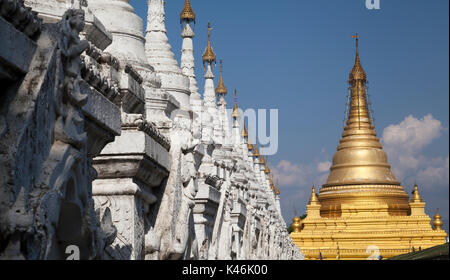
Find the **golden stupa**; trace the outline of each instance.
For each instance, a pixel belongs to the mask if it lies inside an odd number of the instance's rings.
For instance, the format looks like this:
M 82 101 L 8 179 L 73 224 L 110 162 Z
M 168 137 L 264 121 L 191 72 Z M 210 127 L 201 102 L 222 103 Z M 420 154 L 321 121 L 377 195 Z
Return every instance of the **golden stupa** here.
M 411 200 L 391 171 L 384 151 L 375 131 L 369 109 L 366 91 L 367 76 L 361 65 L 358 50 L 358 39 L 355 35 L 356 39 L 356 56 L 354 66 L 349 77 L 349 82 L 351 93 L 347 121 L 331 167 L 329 177 L 317 195 L 314 186 L 307 207 L 307 217 L 300 221 L 298 217 L 294 218 L 292 238 L 307 259 L 368 259 L 387 258 L 420 249 L 424 249 L 445 243 L 446 233 L 441 229 L 441 221 L 435 221 L 433 230 L 430 224 L 431 218 L 424 212 L 425 203 L 419 195 L 418 186 L 415 185 Z M 437 214 L 435 220 L 440 219 Z

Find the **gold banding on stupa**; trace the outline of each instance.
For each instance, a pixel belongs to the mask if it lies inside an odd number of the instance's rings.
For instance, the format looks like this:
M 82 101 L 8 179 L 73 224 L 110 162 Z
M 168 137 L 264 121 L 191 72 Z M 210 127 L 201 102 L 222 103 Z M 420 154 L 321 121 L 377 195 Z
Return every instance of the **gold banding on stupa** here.
M 191 21 L 195 23 L 195 21 L 196 17 L 189 0 L 185 0 L 185 4 L 183 10 L 181 11 L 180 18 L 180 23 L 182 23 L 184 21 L 189 23 Z
M 207 63 L 211 64 L 211 67 L 214 68 L 213 62 L 216 63 L 216 56 L 211 45 L 211 32 L 213 29 L 210 22 L 208 22 L 208 44 L 206 49 L 202 57 L 204 69 L 205 67 L 205 63 Z
M 317 195 L 314 185 L 307 206 L 307 217 L 300 221 L 301 228 L 291 233 L 294 243 L 300 248 L 306 259 L 368 259 L 376 249 L 380 257 L 386 258 L 410 252 L 414 248 L 427 248 L 445 243 L 446 234 L 439 222 L 440 217 L 435 217 L 436 225 L 433 230 L 430 224 L 431 220 L 425 212 L 425 203 L 420 196 L 417 184 L 415 184 L 411 200 L 391 171 L 386 154 L 376 134 L 370 112 L 367 90 L 367 76 L 360 62 L 358 46 L 358 38 L 356 34 L 356 55 L 354 65 L 349 76 L 350 93 L 350 101 L 344 130 L 335 154 L 328 178 Z M 299 221 L 293 220 L 297 227 Z

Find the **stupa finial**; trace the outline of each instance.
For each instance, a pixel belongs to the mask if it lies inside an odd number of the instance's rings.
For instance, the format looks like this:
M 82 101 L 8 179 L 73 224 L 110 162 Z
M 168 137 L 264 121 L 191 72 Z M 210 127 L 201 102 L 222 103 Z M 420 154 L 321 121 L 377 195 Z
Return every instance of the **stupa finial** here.
M 219 81 L 218 85 L 215 90 L 216 94 L 221 95 L 226 95 L 227 93 L 227 89 L 225 85 L 224 86 L 223 75 L 223 63 L 222 59 L 219 60 L 220 66 L 220 74 Z
M 195 24 L 195 21 L 196 17 L 189 0 L 185 0 L 185 2 L 183 10 L 181 11 L 180 18 L 180 23 L 186 22 L 187 23 L 191 22 L 192 20 Z
M 213 62 L 216 63 L 216 56 L 211 46 L 211 31 L 213 30 L 212 26 L 210 22 L 208 22 L 208 44 L 206 49 L 202 57 L 203 59 L 203 64 L 205 69 L 205 63 L 206 63 L 210 64 L 213 69 L 214 67 Z
M 355 81 L 360 80 L 364 82 L 366 82 L 366 74 L 360 62 L 359 51 L 358 46 L 359 40 L 359 36 L 357 32 L 356 34 L 351 37 L 355 39 L 356 51 L 355 62 L 351 72 L 349 76 L 349 83 L 351 84 Z

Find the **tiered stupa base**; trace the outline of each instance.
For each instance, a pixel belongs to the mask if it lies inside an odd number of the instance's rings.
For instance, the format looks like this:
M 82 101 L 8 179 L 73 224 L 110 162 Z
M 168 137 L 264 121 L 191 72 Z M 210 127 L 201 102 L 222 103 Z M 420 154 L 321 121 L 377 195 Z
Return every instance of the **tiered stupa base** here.
M 444 230 L 433 230 L 430 225 L 430 219 L 428 215 L 391 216 L 387 213 L 351 213 L 351 208 L 349 213 L 342 213 L 342 217 L 324 218 L 319 215 L 315 217 L 308 217 L 303 220 L 303 228 L 299 233 L 292 232 L 291 236 L 295 244 L 300 248 L 306 259 L 313 260 L 323 259 L 328 260 L 357 260 L 376 259 L 380 256 L 384 259 L 411 252 L 415 250 L 424 249 L 445 243 L 446 234 Z M 346 212 L 343 205 L 343 212 Z

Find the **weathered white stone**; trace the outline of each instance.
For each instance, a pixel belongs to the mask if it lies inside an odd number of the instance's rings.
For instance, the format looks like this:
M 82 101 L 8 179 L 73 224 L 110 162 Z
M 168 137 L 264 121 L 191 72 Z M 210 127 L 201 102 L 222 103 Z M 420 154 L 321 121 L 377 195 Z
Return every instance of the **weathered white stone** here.
M 112 43 L 112 35 L 108 33 L 102 23 L 99 19 L 95 17 L 91 11 L 85 7 L 81 6 L 81 7 L 85 12 L 85 21 L 86 23 L 84 29 L 80 35 L 88 40 L 96 46 L 102 50 L 103 50 Z M 37 0 L 24 0 L 25 5 L 32 7 L 34 11 L 38 13 L 40 18 L 49 23 L 55 23 L 59 22 L 65 11 L 71 7 L 68 0 L 49 0 L 45 1 Z M 90 0 L 89 2 L 94 1 Z
M 145 46 L 148 62 L 153 66 L 160 77 L 162 85 L 161 87 L 171 94 L 180 104 L 180 108 L 184 110 L 190 110 L 189 97 L 191 93 L 189 89 L 189 78 L 183 74 L 176 61 L 166 34 L 165 21 L 164 0 L 148 0 L 148 11 L 146 37 L 146 42 Z
M 3 62 L 0 68 L 0 78 L 7 79 L 13 79 L 18 74 L 24 74 L 27 72 L 36 49 L 36 43 L 23 33 L 16 29 L 13 24 L 8 22 L 2 17 L 0 17 L 0 23 L 2 27 L 0 30 L 0 58 Z
M 59 0 L 44 1 L 26 0 L 47 23 L 41 27 L 31 13 L 27 21 L 0 17 L 0 33 L 9 34 L 9 49 L 0 51 L 0 67 L 9 84 L 3 93 L 9 102 L 0 106 L 0 241 L 8 246 L 0 253 L 0 259 L 65 259 L 65 247 L 72 243 L 80 247 L 82 258 L 163 260 L 168 259 L 302 259 L 301 253 L 289 237 L 281 213 L 278 195 L 273 194 L 264 165 L 247 149 L 248 139 L 240 137 L 239 116 L 233 113 L 231 130 L 225 98 L 221 96 L 218 103 L 214 87 L 214 76 L 211 62 L 206 67 L 203 100 L 197 88 L 194 60 L 193 31 L 189 23 L 185 23 L 181 34 L 183 41 L 180 68 L 166 36 L 164 0 L 149 0 L 148 26 L 145 41 L 141 21 L 127 0 L 88 0 L 90 6 L 67 10 L 67 2 Z M 13 10 L 17 18 L 27 17 L 27 11 L 15 0 L 2 0 L 0 4 L 9 3 L 5 10 Z M 13 47 L 23 41 L 29 44 L 19 50 L 24 54 L 12 53 Z M 83 13 L 88 23 L 84 27 Z
M 67 246 L 75 245 L 79 248 L 81 259 L 104 258 L 104 248 L 114 240 L 116 232 L 106 208 L 103 216 L 95 214 L 91 188 L 91 184 L 96 174 L 91 165 L 91 158 L 95 150 L 99 150 L 117 134 L 112 123 L 103 123 L 107 119 L 116 119 L 114 115 L 119 112 L 111 105 L 102 120 L 95 114 L 86 115 L 83 106 L 95 106 L 89 98 L 94 89 L 88 86 L 83 86 L 81 54 L 89 45 L 87 41 L 80 40 L 78 35 L 84 27 L 84 10 L 71 9 L 66 11 L 58 24 L 45 24 L 36 40 L 37 47 L 30 64 L 19 85 L 13 84 L 5 84 L 8 103 L 1 106 L 0 113 L 5 121 L 6 131 L 0 137 L 0 169 L 2 174 L 0 182 L 0 238 L 7 246 L 4 252 L 0 252 L 0 258 L 13 259 L 65 259 Z M 98 133 L 93 133 L 91 128 L 96 121 Z

